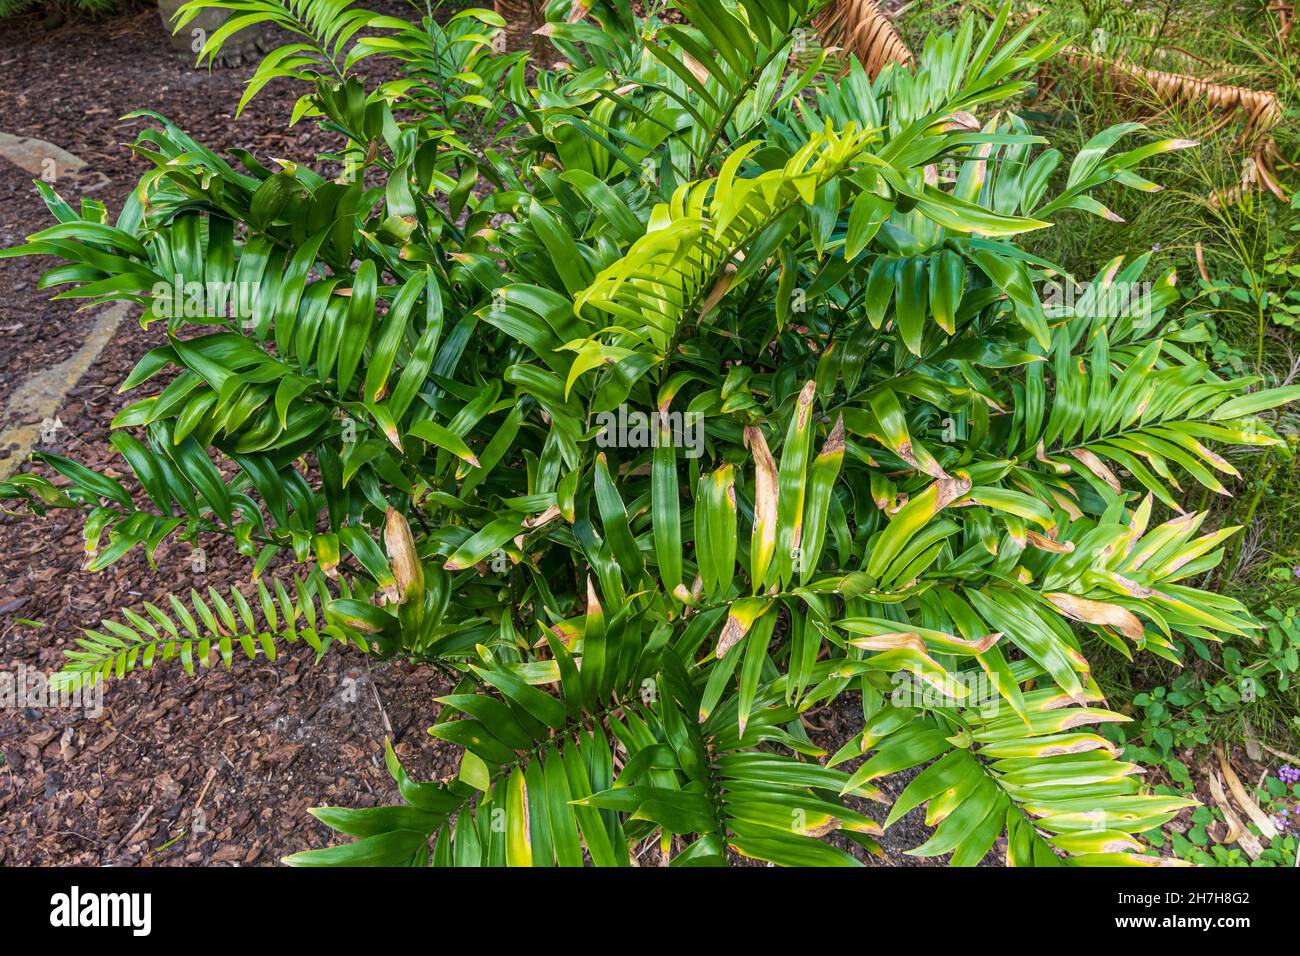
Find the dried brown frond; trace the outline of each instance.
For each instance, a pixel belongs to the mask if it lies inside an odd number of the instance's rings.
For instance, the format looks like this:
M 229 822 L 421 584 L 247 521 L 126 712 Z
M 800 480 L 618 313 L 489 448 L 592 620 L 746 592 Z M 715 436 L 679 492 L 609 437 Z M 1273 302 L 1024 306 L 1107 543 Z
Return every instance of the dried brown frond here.
M 1244 118 L 1244 127 L 1238 144 L 1249 153 L 1242 180 L 1238 185 L 1213 197 L 1213 203 L 1224 204 L 1235 201 L 1247 190 L 1263 187 L 1281 199 L 1287 198 L 1277 179 L 1276 164 L 1281 158 L 1272 134 L 1282 118 L 1283 110 L 1275 92 L 1216 82 L 1189 75 L 1146 68 L 1122 59 L 1109 59 L 1073 48 L 1065 54 L 1073 66 L 1108 82 L 1118 91 L 1137 97 L 1150 97 L 1163 104 L 1202 108 L 1217 117 L 1211 132 L 1221 128 L 1237 116 Z
M 544 12 L 545 0 L 493 0 L 493 10 L 505 20 L 505 27 L 503 31 L 504 51 L 511 51 L 529 47 L 536 54 L 544 44 L 543 38 L 535 33 L 546 24 Z M 575 10 L 586 10 L 581 4 L 575 4 Z
M 889 19 L 879 8 L 874 0 L 837 0 L 817 17 L 816 27 L 823 40 L 857 56 L 869 76 L 874 78 L 890 63 L 911 64 L 914 59 L 913 54 L 895 30 Z

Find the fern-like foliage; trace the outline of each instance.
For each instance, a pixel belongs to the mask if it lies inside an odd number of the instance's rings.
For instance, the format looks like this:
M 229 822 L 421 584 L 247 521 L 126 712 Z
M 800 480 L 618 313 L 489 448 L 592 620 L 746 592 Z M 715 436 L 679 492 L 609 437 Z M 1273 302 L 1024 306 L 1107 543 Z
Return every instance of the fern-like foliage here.
M 895 801 L 885 822 L 887 828 L 916 807 L 926 805 L 925 824 L 937 827 L 931 839 L 908 853 L 921 857 L 952 853 L 952 865 L 972 865 L 980 861 L 1004 832 L 1007 838 L 1007 862 L 1011 865 L 1060 865 L 1099 866 L 1164 864 L 1159 856 L 1141 854 L 1144 845 L 1133 836 L 1160 826 L 1195 801 L 1144 793 L 1137 777 L 1142 768 L 1119 759 L 1111 742 L 1086 728 L 1092 725 L 1129 719 L 1103 708 L 1079 706 L 1052 687 L 1024 692 L 1022 713 L 987 718 L 974 709 L 937 713 L 916 721 L 915 714 L 887 707 L 873 715 L 860 735 L 836 755 L 836 762 L 863 753 L 872 754 L 850 780 L 862 784 L 887 773 L 926 764 Z M 1079 783 L 1088 780 L 1088 797 L 1079 798 Z
M 369 607 L 351 598 L 345 584 L 342 598 L 331 597 L 322 574 L 293 578 L 292 591 L 277 579 L 273 591 L 259 580 L 252 604 L 238 587 L 231 586 L 229 599 L 210 586 L 207 598 L 191 588 L 188 604 L 175 595 L 169 595 L 167 609 L 146 601 L 142 613 L 123 608 L 122 620 L 104 619 L 98 629 L 89 629 L 77 641 L 77 649 L 67 651 L 68 665 L 55 677 L 59 685 L 71 690 L 111 677 L 122 678 L 139 668 L 145 670 L 177 659 L 187 674 L 194 676 L 196 667 L 209 668 L 214 650 L 227 668 L 231 668 L 238 648 L 249 661 L 261 655 L 272 663 L 278 658 L 277 641 L 294 644 L 301 639 L 321 657 L 334 642 L 350 643 L 365 654 L 372 650 L 364 638 L 364 619 L 349 618 L 349 610 Z

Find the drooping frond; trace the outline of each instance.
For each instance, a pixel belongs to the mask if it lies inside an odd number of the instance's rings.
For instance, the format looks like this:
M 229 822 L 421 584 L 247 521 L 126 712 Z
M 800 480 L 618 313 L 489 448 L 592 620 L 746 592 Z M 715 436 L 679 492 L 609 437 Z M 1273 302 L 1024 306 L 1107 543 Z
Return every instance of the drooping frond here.
M 228 40 L 244 29 L 269 24 L 298 37 L 300 41 L 280 46 L 263 58 L 250 78 L 238 108 L 242 110 L 249 100 L 275 77 L 289 77 L 310 82 L 320 75 L 340 79 L 344 76 L 344 63 L 350 44 L 361 30 L 391 30 L 406 27 L 405 21 L 354 6 L 356 0 L 191 0 L 176 13 L 173 30 L 180 32 L 205 8 L 230 10 L 229 18 L 206 38 L 198 52 L 197 63 L 214 59 Z
M 169 595 L 168 609 L 146 601 L 143 614 L 125 608 L 121 612 L 122 620 L 105 619 L 98 629 L 89 629 L 77 641 L 78 649 L 66 652 L 69 661 L 53 680 L 69 691 L 111 677 L 122 678 L 138 668 L 148 670 L 160 662 L 178 660 L 188 674 L 210 666 L 210 653 L 215 650 L 228 669 L 232 666 L 237 646 L 250 661 L 260 654 L 272 662 L 277 658 L 277 640 L 292 644 L 301 640 L 322 656 L 334 642 L 351 643 L 365 653 L 369 650 L 358 629 L 336 615 L 358 602 L 347 600 L 346 584 L 337 611 L 330 611 L 335 601 L 326 588 L 323 574 L 315 573 L 304 578 L 294 577 L 291 591 L 278 579 L 274 584 L 274 595 L 261 580 L 256 586 L 256 609 L 237 587 L 231 586 L 229 601 L 210 586 L 207 598 L 191 588 L 188 605 L 175 595 Z

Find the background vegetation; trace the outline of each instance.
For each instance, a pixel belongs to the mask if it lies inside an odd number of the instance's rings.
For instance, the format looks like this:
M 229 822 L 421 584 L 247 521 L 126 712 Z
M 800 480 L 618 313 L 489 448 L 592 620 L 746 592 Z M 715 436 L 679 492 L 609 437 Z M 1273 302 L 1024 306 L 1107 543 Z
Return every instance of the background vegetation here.
M 1135 89 L 1099 74 L 1088 55 L 1275 94 L 1280 110 L 1268 133 L 1285 161 L 1300 158 L 1300 52 L 1294 2 L 1055 0 L 1039 5 L 1046 26 L 1074 36 L 1073 56 L 1056 57 L 1039 75 L 1037 95 L 1023 114 L 1068 152 L 1110 124 L 1140 119 L 1159 135 L 1196 139 L 1200 147 L 1159 157 L 1151 176 L 1163 187 L 1158 193 L 1114 193 L 1111 222 L 1089 219 L 1029 236 L 1030 247 L 1069 268 L 1084 269 L 1114 254 L 1152 254 L 1152 263 L 1176 268 L 1182 289 L 1184 322 L 1199 340 L 1192 348 L 1223 370 L 1259 372 L 1272 384 L 1292 384 L 1300 371 L 1300 203 L 1297 170 L 1282 161 L 1273 191 L 1257 177 L 1250 113 L 1191 90 L 1166 96 L 1153 84 Z M 1242 472 L 1229 497 L 1201 494 L 1196 507 L 1208 507 L 1220 522 L 1247 527 L 1222 566 L 1205 578 L 1245 601 L 1268 626 L 1261 640 L 1219 647 L 1190 642 L 1184 667 L 1147 655 L 1132 660 L 1103 650 L 1096 657 L 1098 682 L 1138 722 L 1108 731 L 1134 758 L 1159 768 L 1171 792 L 1196 792 L 1205 803 L 1185 832 L 1172 834 L 1174 850 L 1192 860 L 1243 865 L 1251 861 L 1241 849 L 1217 844 L 1227 833 L 1206 775 L 1219 766 L 1216 747 L 1254 759 L 1253 797 L 1292 832 L 1262 862 L 1295 861 L 1295 781 L 1287 768 L 1300 765 L 1300 629 L 1297 625 L 1300 577 L 1300 474 L 1293 451 L 1300 417 L 1284 409 L 1280 428 L 1290 447 L 1230 457 Z M 905 3 L 895 18 L 903 35 L 913 41 L 970 4 Z

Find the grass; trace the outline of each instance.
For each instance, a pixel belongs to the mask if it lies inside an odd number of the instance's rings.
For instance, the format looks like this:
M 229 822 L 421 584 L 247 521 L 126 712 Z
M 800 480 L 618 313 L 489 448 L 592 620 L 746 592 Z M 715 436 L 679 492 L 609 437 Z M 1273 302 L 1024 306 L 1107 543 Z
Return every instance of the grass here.
M 1243 116 L 1220 117 L 1202 102 L 1171 103 L 1148 96 L 1123 95 L 1063 56 L 1040 76 L 1037 96 L 1017 109 L 1070 157 L 1102 128 L 1134 119 L 1147 123 L 1152 136 L 1195 139 L 1200 147 L 1159 156 L 1143 174 L 1164 187 L 1154 194 L 1115 190 L 1113 210 L 1121 223 L 1075 214 L 1065 227 L 1035 233 L 1034 251 L 1062 265 L 1083 281 L 1116 256 L 1152 255 L 1152 268 L 1176 267 L 1184 296 L 1178 316 L 1184 346 L 1228 376 L 1259 373 L 1270 384 L 1300 383 L 1300 336 L 1281 303 L 1300 295 L 1300 207 L 1262 191 L 1247 191 L 1232 201 L 1214 201 L 1241 182 L 1253 149 L 1242 144 Z M 1183 668 L 1144 654 L 1130 662 L 1113 650 L 1095 647 L 1096 677 L 1113 702 L 1134 715 L 1127 743 L 1149 760 L 1177 762 L 1180 749 L 1190 747 L 1204 760 L 1215 742 L 1239 745 L 1256 738 L 1293 754 L 1300 739 L 1300 691 L 1285 678 L 1297 649 L 1279 619 L 1292 622 L 1300 597 L 1300 459 L 1287 448 L 1234 456 L 1241 478 L 1231 482 L 1232 498 L 1214 495 L 1199 486 L 1185 488 L 1187 510 L 1211 510 L 1210 523 L 1246 526 L 1232 542 L 1216 581 L 1245 601 L 1270 625 L 1258 643 L 1186 648 Z M 1300 161 L 1300 27 L 1286 35 L 1275 3 L 1191 0 L 1051 0 L 1041 3 L 1045 31 L 1072 35 L 1077 48 L 1124 56 L 1129 63 L 1277 92 L 1284 114 L 1272 133 L 1282 158 Z M 894 15 L 905 38 L 913 42 L 933 24 L 953 25 L 965 8 L 982 9 L 979 3 L 914 0 Z M 1276 425 L 1293 447 L 1300 432 L 1300 416 L 1289 414 Z M 1300 188 L 1300 171 L 1281 167 L 1278 180 L 1288 193 Z

